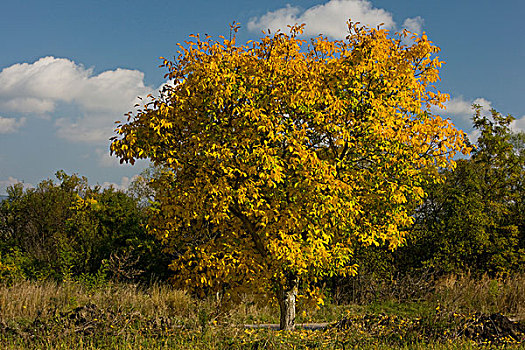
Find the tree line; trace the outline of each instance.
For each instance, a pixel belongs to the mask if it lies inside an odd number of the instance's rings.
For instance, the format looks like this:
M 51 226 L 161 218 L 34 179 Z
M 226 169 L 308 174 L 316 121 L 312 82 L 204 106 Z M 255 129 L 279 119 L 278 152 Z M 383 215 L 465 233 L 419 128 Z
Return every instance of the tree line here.
M 47 279 L 83 278 L 89 280 L 98 278 L 137 282 L 167 280 L 170 275 L 169 264 L 178 255 L 177 251 L 167 252 L 161 241 L 147 231 L 148 216 L 156 209 L 154 190 L 148 185 L 153 178 L 162 176 L 162 169 L 151 167 L 134 180 L 126 192 L 113 188 L 89 187 L 85 177 L 60 171 L 56 173 L 56 180 L 46 179 L 35 187 L 24 190 L 21 183 L 7 187 L 7 197 L 0 205 L 0 276 L 5 280 L 18 278 Z M 493 110 L 491 117 L 483 116 L 480 108 L 476 107 L 473 122 L 479 136 L 471 157 L 458 160 L 455 170 L 443 170 L 445 181 L 424 188 L 428 195 L 415 212 L 415 223 L 408 228 L 407 241 L 396 250 L 390 251 L 387 243 L 374 248 L 361 246 L 356 255 L 356 261 L 361 273 L 372 273 L 382 278 L 415 272 L 430 268 L 440 274 L 470 272 L 478 275 L 488 273 L 493 276 L 523 271 L 525 264 L 525 194 L 524 190 L 525 162 L 525 133 L 513 133 L 510 127 L 512 117 L 504 116 Z
M 145 282 L 152 280 L 165 280 L 168 275 L 169 256 L 162 251 L 161 244 L 154 237 L 147 233 L 146 226 L 149 207 L 131 190 L 124 192 L 113 188 L 89 187 L 87 179 L 75 174 L 69 175 L 62 171 L 57 171 L 56 180 L 46 179 L 33 188 L 23 190 L 22 184 L 11 185 L 7 190 L 8 198 L 0 204 L 0 269 L 3 279 L 11 280 L 19 278 L 66 280 L 71 278 L 94 283 L 104 282 L 110 279 L 122 281 Z M 138 188 L 138 181 L 130 187 Z

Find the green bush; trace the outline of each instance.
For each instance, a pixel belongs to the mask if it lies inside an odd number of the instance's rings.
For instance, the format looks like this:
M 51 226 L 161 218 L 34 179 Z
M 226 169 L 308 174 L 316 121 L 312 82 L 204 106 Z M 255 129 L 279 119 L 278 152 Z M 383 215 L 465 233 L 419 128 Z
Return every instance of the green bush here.
M 446 171 L 446 182 L 428 189 L 429 195 L 425 203 L 418 211 L 418 222 L 405 250 L 400 252 L 411 256 L 425 266 L 429 266 L 444 272 L 455 272 L 468 271 L 480 275 L 487 272 L 492 275 L 512 273 L 523 269 L 525 260 L 525 234 L 523 226 L 523 181 L 525 177 L 525 156 L 520 145 L 515 141 L 524 138 L 518 134 L 512 134 L 510 127 L 513 118 L 509 116 L 505 117 L 493 110 L 490 118 L 482 116 L 479 106 L 473 119 L 475 128 L 480 132 L 476 147 L 470 159 L 458 160 L 456 171 Z
M 125 281 L 145 282 L 167 278 L 170 258 L 162 250 L 161 244 L 152 236 L 148 234 L 145 226 L 147 219 L 147 207 L 143 206 L 137 198 L 112 188 L 88 187 L 86 178 L 66 174 L 60 170 L 57 174 L 58 184 L 51 180 L 42 181 L 36 188 L 23 191 L 21 185 L 14 185 L 8 189 L 8 199 L 0 203 L 0 257 L 1 269 L 0 276 L 3 280 L 18 278 L 66 280 L 78 279 L 95 281 L 108 278 Z

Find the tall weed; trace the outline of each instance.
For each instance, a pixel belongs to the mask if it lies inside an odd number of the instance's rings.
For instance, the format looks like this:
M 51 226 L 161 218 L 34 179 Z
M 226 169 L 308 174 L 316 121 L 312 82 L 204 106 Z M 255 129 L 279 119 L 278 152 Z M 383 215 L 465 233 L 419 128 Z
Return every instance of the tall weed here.
M 501 313 L 521 320 L 525 320 L 525 274 L 518 274 L 510 275 L 504 278 L 491 278 L 486 274 L 478 279 L 473 278 L 469 273 L 458 275 L 454 274 L 442 277 L 436 281 L 434 294 L 428 296 L 431 300 L 438 302 L 445 308 L 449 310 L 457 310 L 469 312 L 479 312 L 488 314 L 493 313 Z

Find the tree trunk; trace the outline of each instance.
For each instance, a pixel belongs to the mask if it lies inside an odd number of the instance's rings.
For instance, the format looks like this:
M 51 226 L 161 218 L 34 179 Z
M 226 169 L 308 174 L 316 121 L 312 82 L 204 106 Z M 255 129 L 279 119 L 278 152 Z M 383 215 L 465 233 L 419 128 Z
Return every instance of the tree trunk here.
M 278 297 L 280 309 L 280 330 L 290 331 L 295 329 L 295 320 L 296 302 L 296 298 L 298 290 L 298 280 L 297 276 L 293 275 L 287 278 L 286 285 L 279 285 L 278 290 Z

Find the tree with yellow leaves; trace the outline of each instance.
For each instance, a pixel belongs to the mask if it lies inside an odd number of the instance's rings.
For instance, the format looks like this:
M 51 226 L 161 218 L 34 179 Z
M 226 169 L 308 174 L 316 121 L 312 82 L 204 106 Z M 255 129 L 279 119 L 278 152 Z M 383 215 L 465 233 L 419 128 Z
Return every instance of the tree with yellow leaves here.
M 407 32 L 391 36 L 387 30 L 363 27 L 349 22 L 350 35 L 343 41 L 332 41 L 321 35 L 308 42 L 299 38 L 304 26 L 291 27 L 290 33 L 269 34 L 255 42 L 237 46 L 235 38 L 238 26 L 232 25 L 232 35 L 219 41 L 195 36 L 179 48 L 173 61 L 163 60 L 172 84 L 117 128 L 110 150 L 124 161 L 133 163 L 135 159 L 146 158 L 166 169 L 153 183 L 157 204 L 149 228 L 179 255 L 171 266 L 178 284 L 194 290 L 218 291 L 224 288 L 229 292 L 248 290 L 272 295 L 278 300 L 281 310 L 280 327 L 285 330 L 294 329 L 296 297 L 302 296 L 323 302 L 315 282 L 324 276 L 356 274 L 352 253 L 357 244 L 371 245 L 387 242 L 392 249 L 403 242 L 405 229 L 412 224 L 413 210 L 425 195 L 422 188 L 425 183 L 439 180 L 437 168 L 454 166 L 453 156 L 457 152 L 468 152 L 464 133 L 455 129 L 452 123 L 432 113 L 431 106 L 441 106 L 448 96 L 437 91 L 432 84 L 438 80 L 438 69 L 442 63 L 435 55 L 439 50 L 425 35 L 413 37 L 410 45 L 404 44 Z

